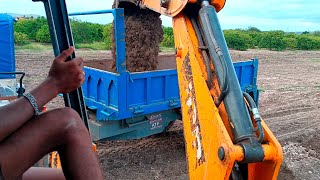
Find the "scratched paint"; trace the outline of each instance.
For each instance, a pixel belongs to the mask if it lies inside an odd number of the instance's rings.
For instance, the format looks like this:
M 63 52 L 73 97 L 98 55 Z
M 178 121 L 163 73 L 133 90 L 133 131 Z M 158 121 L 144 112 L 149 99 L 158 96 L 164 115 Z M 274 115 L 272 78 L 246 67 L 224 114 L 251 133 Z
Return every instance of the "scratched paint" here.
M 198 114 L 197 108 L 197 104 L 195 96 L 195 92 L 193 79 L 192 72 L 190 64 L 190 61 L 189 54 L 187 54 L 184 60 L 183 65 L 183 71 L 185 83 L 185 87 L 187 95 L 186 102 L 185 102 L 188 108 L 188 113 L 190 120 L 192 135 L 194 136 L 194 140 L 192 140 L 192 149 L 193 147 L 196 151 L 196 155 L 197 161 L 196 167 L 199 166 L 205 162 L 204 150 L 203 149 L 201 131 Z

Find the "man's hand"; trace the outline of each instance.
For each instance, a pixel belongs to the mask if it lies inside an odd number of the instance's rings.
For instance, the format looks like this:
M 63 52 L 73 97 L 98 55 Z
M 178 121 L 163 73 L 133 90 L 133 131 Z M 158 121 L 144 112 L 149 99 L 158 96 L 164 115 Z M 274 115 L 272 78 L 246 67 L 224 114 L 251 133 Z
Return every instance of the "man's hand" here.
M 68 93 L 76 89 L 81 86 L 85 79 L 84 77 L 83 64 L 83 59 L 81 58 L 76 58 L 70 61 L 66 61 L 69 56 L 74 52 L 74 48 L 70 47 L 69 49 L 64 51 L 57 57 L 55 59 L 50 69 L 48 76 L 49 79 L 52 80 L 56 88 L 58 93 Z

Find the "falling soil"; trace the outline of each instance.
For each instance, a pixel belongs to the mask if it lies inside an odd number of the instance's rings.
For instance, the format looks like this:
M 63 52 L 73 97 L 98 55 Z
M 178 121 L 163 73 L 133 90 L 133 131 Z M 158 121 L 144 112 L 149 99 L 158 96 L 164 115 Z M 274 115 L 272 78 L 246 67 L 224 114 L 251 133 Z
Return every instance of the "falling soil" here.
M 158 55 L 160 50 L 159 46 L 163 38 L 162 22 L 159 14 L 150 10 L 138 8 L 140 7 L 131 6 L 125 9 L 125 20 L 126 42 L 126 67 L 128 71 L 133 72 L 149 71 L 157 69 L 158 59 Z M 112 50 L 113 59 L 114 61 L 112 67 L 114 72 L 116 68 L 115 58 L 116 60 L 115 43 L 114 33 L 112 31 L 112 43 L 113 41 Z

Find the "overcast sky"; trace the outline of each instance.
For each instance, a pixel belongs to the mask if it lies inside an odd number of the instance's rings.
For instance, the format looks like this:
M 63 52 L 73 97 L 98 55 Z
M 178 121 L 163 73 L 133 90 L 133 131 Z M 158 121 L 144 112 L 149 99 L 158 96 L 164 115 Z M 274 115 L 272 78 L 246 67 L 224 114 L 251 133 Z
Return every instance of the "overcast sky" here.
M 219 14 L 221 24 L 223 29 L 247 28 L 248 27 L 253 26 L 263 30 L 273 30 L 296 31 L 311 31 L 320 30 L 320 0 L 266 0 L 262 1 L 256 0 L 227 0 L 226 6 Z M 44 9 L 42 3 L 38 2 L 36 3 L 31 0 L 0 0 L 0 13 L 34 14 L 41 15 L 45 15 Z M 66 0 L 69 12 L 73 12 L 95 10 L 107 9 L 111 8 L 113 0 Z M 93 16 L 83 16 L 79 19 L 93 22 L 108 23 L 112 21 L 112 16 L 108 15 L 97 15 Z M 163 17 L 163 26 L 171 26 L 171 19 L 169 18 Z

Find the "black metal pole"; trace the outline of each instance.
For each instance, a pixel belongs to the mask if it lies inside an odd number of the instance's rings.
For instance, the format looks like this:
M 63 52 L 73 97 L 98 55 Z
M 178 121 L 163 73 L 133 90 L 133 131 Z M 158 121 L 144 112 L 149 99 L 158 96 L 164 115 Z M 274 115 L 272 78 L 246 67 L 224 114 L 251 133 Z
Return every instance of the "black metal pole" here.
M 51 37 L 53 47 L 55 56 L 57 56 L 63 51 L 74 45 L 74 43 L 70 26 L 65 0 L 32 0 L 35 1 L 42 1 L 44 4 L 47 18 Z M 70 107 L 77 111 L 84 123 L 88 129 L 88 118 L 84 100 L 83 95 L 82 88 L 80 87 L 74 91 L 64 95 L 65 107 Z M 76 57 L 74 52 L 67 60 L 71 60 Z

